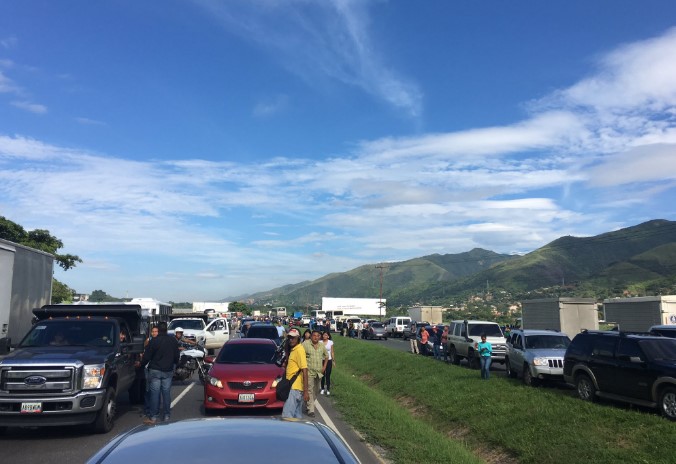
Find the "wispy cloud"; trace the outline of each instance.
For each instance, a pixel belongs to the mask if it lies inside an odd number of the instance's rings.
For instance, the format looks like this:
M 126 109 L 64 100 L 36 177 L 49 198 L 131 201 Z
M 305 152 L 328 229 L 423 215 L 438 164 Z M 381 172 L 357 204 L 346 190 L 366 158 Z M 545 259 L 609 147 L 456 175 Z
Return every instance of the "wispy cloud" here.
M 292 72 L 311 83 L 322 76 L 359 88 L 414 117 L 420 115 L 422 107 L 422 94 L 417 85 L 394 71 L 388 66 L 371 37 L 369 29 L 369 1 L 339 0 L 275 2 L 261 0 L 235 0 L 225 3 L 202 0 L 194 0 L 222 20 L 228 31 L 236 34 L 245 40 L 251 41 L 268 51 Z
M 107 125 L 106 123 L 101 121 L 84 117 L 76 117 L 75 120 L 79 123 L 83 125 L 96 126 L 103 126 Z
M 119 254 L 170 256 L 189 275 L 200 275 L 212 291 L 225 295 L 232 289 L 260 289 L 314 277 L 332 271 L 348 269 L 366 261 L 397 260 L 432 252 L 462 252 L 477 246 L 504 252 L 525 252 L 563 235 L 594 234 L 624 225 L 625 215 L 636 210 L 638 196 L 644 204 L 673 196 L 676 184 L 676 116 L 671 109 L 676 88 L 676 67 L 664 61 L 664 50 L 676 49 L 676 34 L 672 30 L 658 38 L 621 47 L 600 60 L 597 72 L 532 104 L 528 118 L 507 125 L 408 137 L 361 141 L 351 152 L 321 160 L 272 158 L 255 164 L 195 159 L 130 161 L 123 156 L 96 153 L 18 136 L 0 135 L 0 213 L 23 224 L 54 228 L 56 235 L 101 266 L 101 244 Z M 581 206 L 567 200 L 573 190 L 587 203 Z M 199 223 L 213 220 L 225 225 L 208 227 Z M 583 91 L 587 82 L 593 82 L 593 91 Z M 640 70 L 661 67 L 657 74 Z M 609 101 L 617 90 L 627 93 Z M 612 211 L 592 208 L 611 205 Z
M 41 104 L 33 103 L 26 101 L 12 101 L 11 104 L 16 107 L 25 111 L 37 114 L 44 114 L 48 111 L 46 106 Z
M 18 39 L 14 36 L 11 36 L 0 39 L 0 46 L 5 49 L 11 49 L 17 46 L 18 42 Z
M 253 115 L 257 117 L 265 117 L 270 116 L 284 110 L 287 105 L 289 100 L 288 95 L 278 95 L 270 100 L 265 101 L 261 101 L 256 104 L 253 110 Z

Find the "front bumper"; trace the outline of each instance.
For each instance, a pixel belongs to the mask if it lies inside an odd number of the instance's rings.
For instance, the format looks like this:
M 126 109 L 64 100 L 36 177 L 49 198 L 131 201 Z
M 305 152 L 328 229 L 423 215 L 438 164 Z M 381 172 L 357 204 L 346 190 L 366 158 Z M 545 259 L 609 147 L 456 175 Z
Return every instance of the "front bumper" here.
M 220 389 L 207 383 L 205 386 L 204 403 L 204 409 L 209 410 L 242 409 L 262 408 L 279 409 L 283 408 L 285 402 L 276 399 L 276 389 L 267 388 L 263 391 L 238 391 L 227 388 Z M 240 401 L 240 394 L 254 394 L 254 400 L 245 402 Z
M 34 396 L 6 397 L 0 396 L 0 426 L 53 426 L 87 424 L 94 421 L 98 412 L 102 408 L 106 389 L 84 390 L 72 396 L 56 396 L 44 397 Z M 42 412 L 36 413 L 21 413 L 21 403 L 42 403 Z

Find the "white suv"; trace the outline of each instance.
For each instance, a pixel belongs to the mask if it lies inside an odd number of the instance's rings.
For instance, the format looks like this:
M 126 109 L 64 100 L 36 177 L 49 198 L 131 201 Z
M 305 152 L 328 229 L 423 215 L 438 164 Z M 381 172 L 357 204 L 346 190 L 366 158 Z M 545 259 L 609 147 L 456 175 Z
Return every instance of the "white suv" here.
M 499 325 L 493 321 L 457 320 L 451 322 L 448 337 L 448 361 L 454 364 L 459 364 L 461 359 L 467 359 L 471 368 L 478 368 L 480 363 L 478 355 L 475 351 L 474 344 L 480 341 L 480 337 L 485 334 L 487 341 L 491 343 L 492 347 L 492 361 L 504 364 L 506 352 L 506 341 Z

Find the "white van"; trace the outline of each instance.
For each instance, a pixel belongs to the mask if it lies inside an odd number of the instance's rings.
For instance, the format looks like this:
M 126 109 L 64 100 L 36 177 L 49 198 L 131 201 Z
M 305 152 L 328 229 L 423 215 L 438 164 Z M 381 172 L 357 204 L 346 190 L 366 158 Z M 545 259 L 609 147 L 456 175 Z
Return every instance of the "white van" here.
M 410 325 L 411 321 L 411 318 L 406 316 L 399 316 L 395 317 L 391 317 L 388 321 L 386 325 L 386 331 L 390 336 L 395 337 L 402 337 L 402 335 L 406 326 Z

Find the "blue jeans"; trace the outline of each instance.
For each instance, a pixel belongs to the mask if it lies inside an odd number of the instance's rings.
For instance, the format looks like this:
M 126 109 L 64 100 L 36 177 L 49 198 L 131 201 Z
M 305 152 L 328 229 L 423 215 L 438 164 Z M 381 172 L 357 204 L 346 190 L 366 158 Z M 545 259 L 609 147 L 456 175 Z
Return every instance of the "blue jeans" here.
M 166 419 L 170 416 L 171 400 L 171 388 L 173 372 L 165 372 L 153 369 L 149 369 L 150 393 L 150 418 L 156 420 L 160 413 L 159 409 L 160 405 L 160 396 L 162 397 L 163 409 L 163 415 Z
M 302 419 L 303 417 L 302 408 L 304 400 L 303 395 L 303 391 L 299 390 L 291 389 L 288 397 L 284 404 L 282 412 L 282 418 L 293 418 Z
M 434 358 L 440 360 L 441 358 L 440 345 L 434 344 L 433 346 Z
M 151 396 L 150 385 L 149 372 L 147 368 L 145 370 L 145 385 L 144 408 L 144 415 L 150 418 L 151 414 Z
M 490 368 L 491 362 L 492 360 L 490 356 L 482 356 L 480 357 L 481 367 L 481 378 L 484 379 L 488 380 L 490 376 Z

